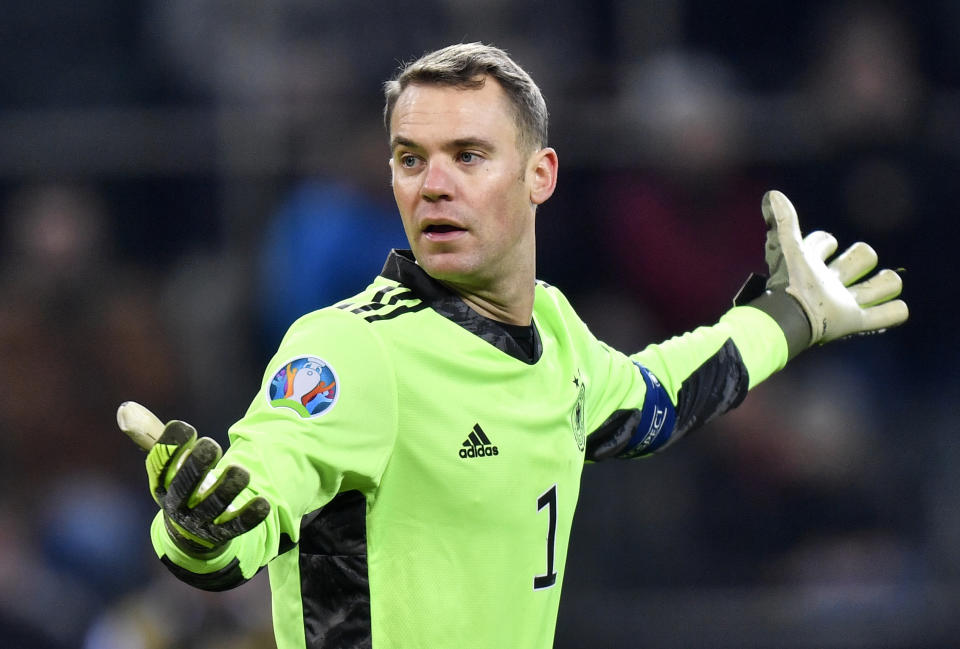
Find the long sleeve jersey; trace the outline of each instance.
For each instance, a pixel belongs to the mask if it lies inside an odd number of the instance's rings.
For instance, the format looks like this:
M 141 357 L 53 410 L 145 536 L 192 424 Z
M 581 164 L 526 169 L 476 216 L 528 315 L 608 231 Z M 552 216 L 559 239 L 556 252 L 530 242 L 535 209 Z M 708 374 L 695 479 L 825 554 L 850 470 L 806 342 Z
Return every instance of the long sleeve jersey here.
M 649 455 L 741 401 L 748 390 L 787 363 L 787 342 L 775 320 L 751 306 L 734 307 L 716 323 L 627 356 L 597 340 L 558 289 L 538 281 L 535 289 L 533 355 L 524 354 L 504 328 L 472 311 L 460 298 L 426 274 L 406 251 L 392 252 L 380 276 L 358 296 L 300 318 L 284 338 L 247 413 L 229 430 L 230 446 L 219 466 L 241 464 L 252 474 L 246 496 L 263 495 L 273 506 L 265 522 L 232 541 L 222 555 L 204 562 L 185 555 L 169 540 L 158 515 L 151 534 L 157 554 L 180 579 L 213 591 L 236 586 L 267 565 L 272 589 L 274 625 L 279 649 L 370 647 L 374 649 L 523 647 L 548 649 L 552 644 L 570 533 L 584 462 Z

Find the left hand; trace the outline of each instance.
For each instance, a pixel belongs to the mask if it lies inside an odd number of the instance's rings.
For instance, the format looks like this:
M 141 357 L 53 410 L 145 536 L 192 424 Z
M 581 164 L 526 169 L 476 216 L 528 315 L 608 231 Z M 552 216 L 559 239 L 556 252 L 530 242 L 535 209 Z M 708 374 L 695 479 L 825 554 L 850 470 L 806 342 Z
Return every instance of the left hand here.
M 904 300 L 895 300 L 902 290 L 902 280 L 896 272 L 885 269 L 863 281 L 859 281 L 876 267 L 878 260 L 876 252 L 866 243 L 857 242 L 828 264 L 827 260 L 838 248 L 837 240 L 827 232 L 815 231 L 802 238 L 795 208 L 783 193 L 774 190 L 766 193 L 763 199 L 762 212 L 769 227 L 766 245 L 766 259 L 770 274 L 766 287 L 770 290 L 784 290 L 796 299 L 808 318 L 811 329 L 810 345 L 821 344 L 846 336 L 881 331 L 904 323 L 910 314 Z

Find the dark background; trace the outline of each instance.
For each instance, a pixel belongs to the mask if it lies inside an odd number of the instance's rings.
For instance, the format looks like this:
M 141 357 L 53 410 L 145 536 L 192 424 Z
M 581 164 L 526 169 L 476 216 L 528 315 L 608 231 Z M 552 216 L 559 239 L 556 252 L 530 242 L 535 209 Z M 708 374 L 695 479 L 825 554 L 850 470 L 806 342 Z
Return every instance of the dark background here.
M 418 2 L 147 0 L 38 1 L 6 5 L 0 25 L 0 335 L 0 638 L 4 647 L 112 649 L 272 647 L 266 580 L 215 596 L 176 583 L 153 557 L 146 530 L 154 509 L 145 487 L 141 453 L 114 428 L 115 407 L 135 398 L 167 418 L 183 418 L 221 441 L 257 391 L 262 371 L 283 330 L 297 315 L 362 289 L 403 235 L 390 195 L 380 87 L 399 62 L 452 42 L 480 40 L 506 48 L 538 81 L 551 108 L 551 142 L 561 158 L 560 189 L 540 211 L 539 277 L 562 288 L 598 336 L 627 352 L 718 318 L 749 271 L 763 269 L 760 196 L 773 187 L 792 197 L 805 230 L 829 229 L 845 244 L 866 239 L 903 278 L 912 319 L 904 328 L 810 351 L 752 393 L 743 406 L 658 458 L 586 467 L 564 584 L 556 647 L 951 647 L 960 645 L 960 477 L 955 476 L 958 383 L 954 267 L 960 120 L 960 4 L 947 0 L 903 2 L 802 2 L 425 0 Z

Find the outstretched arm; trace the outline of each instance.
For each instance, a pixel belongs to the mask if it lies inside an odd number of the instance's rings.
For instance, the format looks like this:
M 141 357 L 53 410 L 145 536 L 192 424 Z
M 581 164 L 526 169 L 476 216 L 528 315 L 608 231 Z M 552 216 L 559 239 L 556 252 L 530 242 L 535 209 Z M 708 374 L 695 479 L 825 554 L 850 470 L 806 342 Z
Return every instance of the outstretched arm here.
M 715 324 L 651 346 L 625 360 L 612 352 L 602 373 L 609 388 L 598 414 L 610 413 L 588 436 L 587 460 L 636 457 L 660 451 L 692 430 L 737 406 L 750 390 L 806 348 L 848 336 L 878 332 L 903 323 L 909 315 L 905 302 L 896 299 L 903 285 L 897 273 L 886 269 L 861 282 L 877 265 L 877 255 L 866 243 L 857 243 L 828 263 L 838 246 L 834 237 L 819 231 L 802 238 L 795 209 L 781 192 L 772 191 L 763 196 L 763 215 L 769 227 L 765 251 L 770 277 L 753 276 L 737 297 L 736 306 Z
M 196 430 L 185 422 L 173 421 L 165 425 L 146 408 L 134 402 L 125 402 L 117 410 L 118 427 L 147 452 L 146 466 L 151 494 L 160 508 L 166 537 L 181 553 L 198 560 L 215 562 L 224 553 L 232 539 L 257 527 L 270 513 L 270 504 L 261 496 L 253 497 L 245 492 L 250 480 L 249 472 L 241 466 L 232 464 L 224 468 L 216 466 L 223 454 L 218 443 L 208 437 L 197 438 Z M 231 561 L 231 569 L 208 574 L 191 580 L 197 586 L 215 590 L 236 585 L 244 580 Z

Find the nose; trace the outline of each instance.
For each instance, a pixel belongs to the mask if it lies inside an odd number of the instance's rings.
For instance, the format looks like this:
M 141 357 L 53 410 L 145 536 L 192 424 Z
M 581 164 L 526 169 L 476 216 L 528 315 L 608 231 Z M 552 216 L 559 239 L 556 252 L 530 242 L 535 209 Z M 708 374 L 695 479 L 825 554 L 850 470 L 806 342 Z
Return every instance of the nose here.
M 428 162 L 425 172 L 422 177 L 422 183 L 420 192 L 423 199 L 429 202 L 434 202 L 444 200 L 452 200 L 453 196 L 453 180 L 449 169 L 440 161 L 435 159 Z

